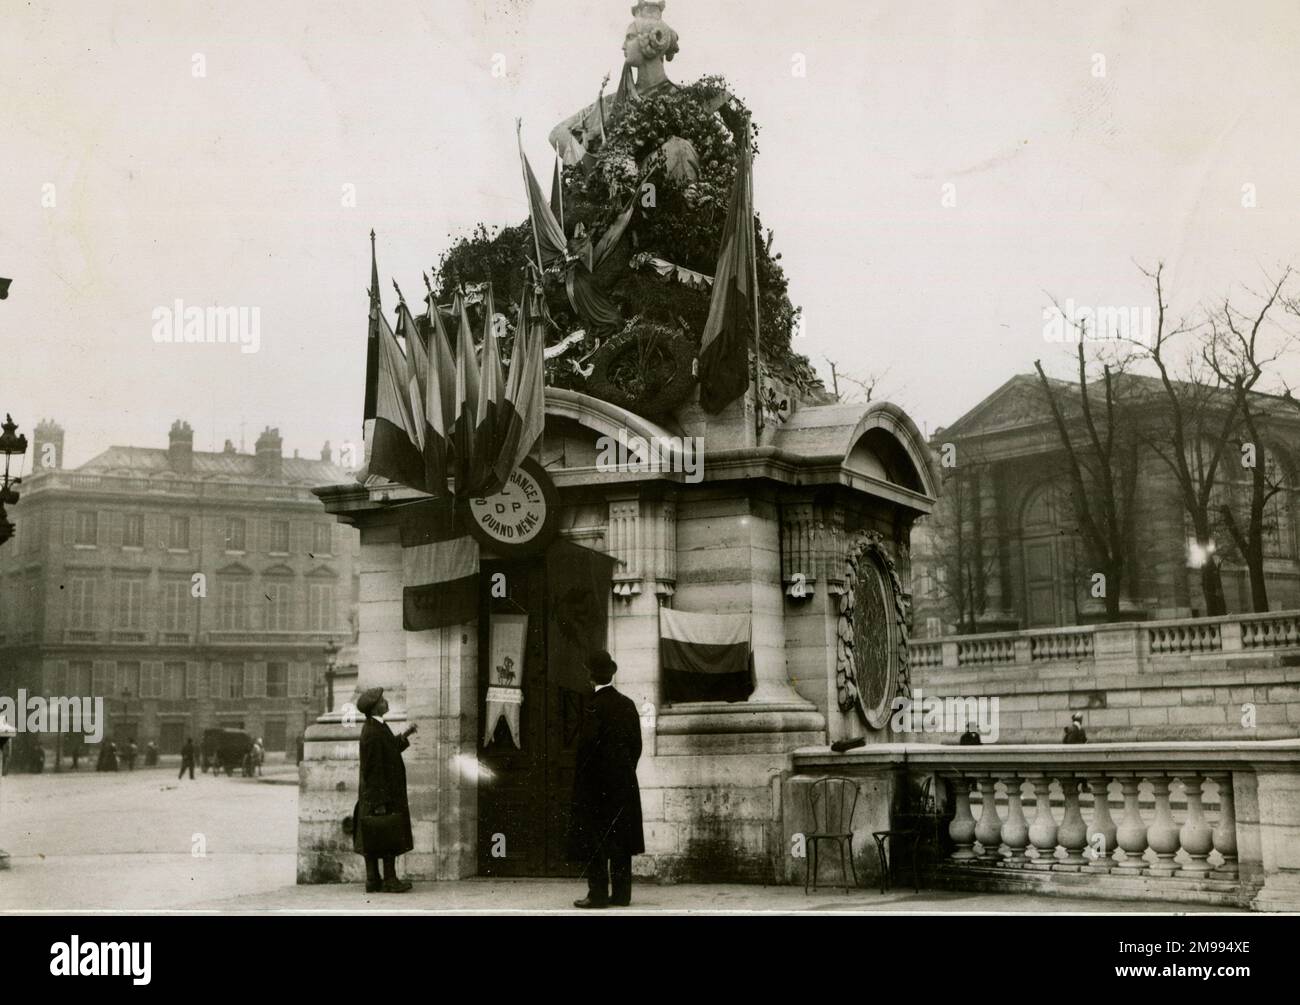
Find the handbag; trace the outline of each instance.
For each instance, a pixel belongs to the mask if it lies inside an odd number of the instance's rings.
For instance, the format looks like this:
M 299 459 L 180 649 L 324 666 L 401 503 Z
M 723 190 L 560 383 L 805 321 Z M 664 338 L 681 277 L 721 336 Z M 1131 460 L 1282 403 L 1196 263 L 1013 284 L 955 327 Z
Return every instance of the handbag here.
M 395 852 L 403 847 L 405 839 L 405 821 L 402 813 L 390 812 L 384 814 L 362 815 L 359 820 L 361 831 L 362 846 L 368 854 L 383 854 L 391 850 Z

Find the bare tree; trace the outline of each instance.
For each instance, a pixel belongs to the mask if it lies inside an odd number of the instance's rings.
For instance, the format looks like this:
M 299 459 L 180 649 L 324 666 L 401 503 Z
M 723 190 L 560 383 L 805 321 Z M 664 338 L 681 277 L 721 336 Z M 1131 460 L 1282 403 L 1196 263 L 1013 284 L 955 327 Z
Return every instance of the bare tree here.
M 1102 362 L 1100 378 L 1090 382 L 1086 324 L 1079 323 L 1076 387 L 1067 392 L 1062 383 L 1049 380 L 1039 360 L 1034 364 L 1060 440 L 1071 488 L 1071 496 L 1080 532 L 1103 579 L 1099 584 L 1108 622 L 1121 620 L 1121 596 L 1128 576 L 1138 469 L 1138 445 L 1133 410 L 1120 380 L 1128 359 Z M 1077 410 L 1083 435 L 1071 435 L 1065 409 Z
M 880 372 L 869 372 L 863 377 L 841 371 L 837 362 L 825 356 L 825 362 L 831 367 L 832 392 L 838 400 L 846 403 L 861 400 L 863 404 L 876 400 L 876 394 L 880 385 L 888 376 L 892 368 L 891 366 Z M 841 390 L 841 381 L 846 385 L 852 385 L 859 390 Z
M 1190 336 L 1196 336 L 1201 327 L 1184 319 L 1171 324 L 1163 287 L 1163 261 L 1152 270 L 1141 269 L 1154 286 L 1157 320 L 1152 344 L 1137 347 L 1140 355 L 1151 362 L 1158 373 L 1161 388 L 1156 396 L 1159 406 L 1149 420 L 1139 427 L 1145 444 L 1170 468 L 1183 506 L 1191 524 L 1201 558 L 1200 580 L 1208 616 L 1227 614 L 1219 560 L 1212 544 L 1215 519 L 1212 511 L 1224 453 L 1238 413 L 1236 396 L 1224 394 L 1224 379 L 1207 364 L 1198 344 L 1186 345 Z
M 1256 392 L 1269 369 L 1293 343 L 1292 336 L 1270 324 L 1270 314 L 1278 304 L 1293 270 L 1289 267 L 1259 295 L 1260 306 L 1252 314 L 1235 308 L 1228 297 L 1209 316 L 1211 335 L 1203 353 L 1207 364 L 1231 392 L 1239 418 L 1237 443 L 1241 450 L 1242 465 L 1250 471 L 1250 490 L 1245 523 L 1226 500 L 1220 507 L 1222 520 L 1248 568 L 1253 608 L 1257 613 L 1269 610 L 1264 561 L 1265 518 L 1268 501 L 1282 489 L 1282 480 L 1269 472 L 1260 421 L 1268 416 L 1263 397 Z

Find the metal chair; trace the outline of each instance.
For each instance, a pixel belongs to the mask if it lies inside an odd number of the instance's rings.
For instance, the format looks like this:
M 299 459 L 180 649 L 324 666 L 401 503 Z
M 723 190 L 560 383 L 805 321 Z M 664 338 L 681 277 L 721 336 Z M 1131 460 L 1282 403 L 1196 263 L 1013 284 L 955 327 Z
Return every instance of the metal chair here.
M 877 847 L 880 864 L 880 882 L 882 895 L 893 886 L 893 867 L 896 863 L 899 841 L 910 841 L 913 883 L 916 892 L 920 893 L 918 855 L 920 844 L 931 836 L 927 832 L 937 826 L 936 800 L 932 792 L 932 778 L 927 776 L 922 787 L 919 805 L 913 808 L 910 797 L 905 797 L 903 810 L 898 815 L 902 826 L 872 833 Z M 888 843 L 892 840 L 895 851 L 894 860 L 892 864 L 888 854 Z
M 808 787 L 808 817 L 813 823 L 812 831 L 806 834 L 805 893 L 809 891 L 809 879 L 815 892 L 817 887 L 818 847 L 821 842 L 828 841 L 835 843 L 839 850 L 842 877 L 845 894 L 849 889 L 848 880 L 851 872 L 854 889 L 858 884 L 852 853 L 852 824 L 859 793 L 857 780 L 850 778 L 833 776 L 819 779 Z M 848 866 L 845 862 L 846 850 Z

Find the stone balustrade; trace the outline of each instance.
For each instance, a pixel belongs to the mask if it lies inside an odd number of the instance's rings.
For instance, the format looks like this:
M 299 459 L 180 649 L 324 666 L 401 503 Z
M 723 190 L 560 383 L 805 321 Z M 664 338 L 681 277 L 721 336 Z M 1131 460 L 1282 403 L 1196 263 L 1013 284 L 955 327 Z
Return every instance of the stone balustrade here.
M 914 668 L 1010 667 L 1062 661 L 1086 664 L 1111 664 L 1122 659 L 1137 673 L 1146 664 L 1166 657 L 1183 658 L 1213 653 L 1256 653 L 1300 647 L 1300 611 L 1190 619 L 1091 625 L 913 640 L 910 647 Z
M 943 849 L 932 849 L 931 884 L 952 888 L 1177 901 L 1252 907 L 1259 910 L 1300 910 L 1300 739 L 1283 741 L 988 745 L 878 744 L 842 754 L 805 750 L 795 754 L 795 770 L 802 775 L 847 775 L 876 781 L 893 770 L 897 798 L 904 783 L 916 791 L 919 775 L 940 779 Z

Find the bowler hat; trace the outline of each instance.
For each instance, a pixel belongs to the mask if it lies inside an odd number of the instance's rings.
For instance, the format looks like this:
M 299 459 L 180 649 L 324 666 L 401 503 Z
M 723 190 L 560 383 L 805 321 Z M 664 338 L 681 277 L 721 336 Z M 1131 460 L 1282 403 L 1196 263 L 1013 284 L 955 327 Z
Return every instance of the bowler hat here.
M 364 715 L 370 716 L 373 710 L 378 704 L 382 698 L 383 694 L 383 687 L 374 687 L 365 691 L 356 701 L 356 709 Z
M 599 684 L 609 683 L 617 671 L 617 665 L 608 652 L 603 650 L 599 650 L 591 652 L 586 661 L 586 668 L 592 680 Z

